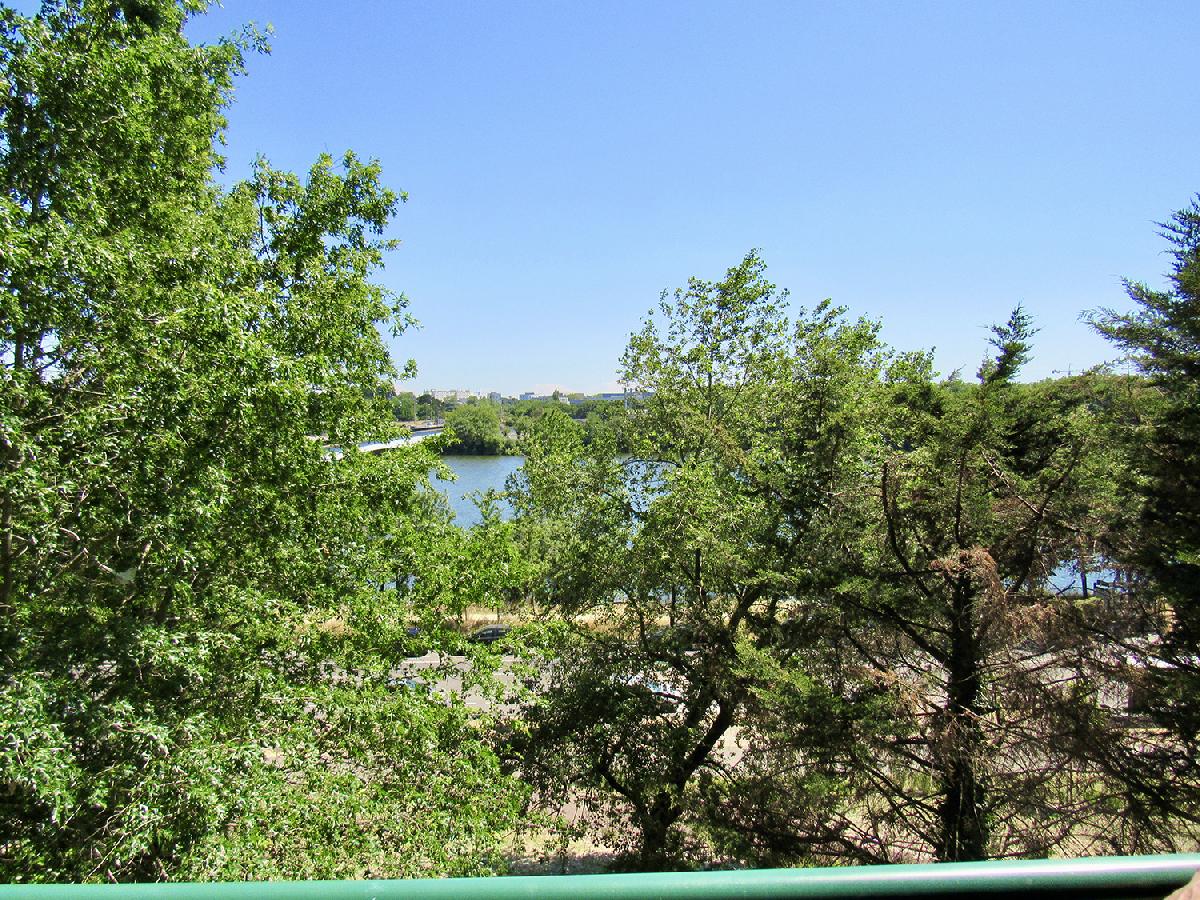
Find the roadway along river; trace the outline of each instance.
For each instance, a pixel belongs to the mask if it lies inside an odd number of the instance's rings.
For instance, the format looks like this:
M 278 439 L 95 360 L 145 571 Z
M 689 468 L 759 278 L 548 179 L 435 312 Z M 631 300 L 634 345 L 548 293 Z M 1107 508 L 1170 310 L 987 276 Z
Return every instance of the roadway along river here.
M 393 684 L 401 686 L 410 680 L 418 685 L 426 685 L 432 693 L 445 702 L 457 695 L 469 709 L 492 709 L 492 703 L 476 688 L 463 692 L 463 674 L 469 671 L 471 664 L 465 656 L 452 655 L 447 658 L 455 671 L 448 673 L 442 671 L 434 672 L 430 671 L 443 665 L 445 661 L 436 653 L 430 652 L 421 657 L 407 659 L 389 673 Z M 509 689 L 513 684 L 515 679 L 510 669 L 515 657 L 503 656 L 501 668 L 496 673 L 497 679 Z M 510 713 L 516 707 L 501 707 Z

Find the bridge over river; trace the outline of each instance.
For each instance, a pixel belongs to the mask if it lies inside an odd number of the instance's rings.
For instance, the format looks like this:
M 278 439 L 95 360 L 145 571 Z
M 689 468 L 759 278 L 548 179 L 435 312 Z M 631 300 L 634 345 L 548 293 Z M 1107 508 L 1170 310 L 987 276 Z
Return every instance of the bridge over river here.
M 383 442 L 365 442 L 358 445 L 359 452 L 372 453 L 396 449 L 415 444 L 429 437 L 440 435 L 444 431 L 444 426 L 440 424 L 417 427 L 412 427 L 410 435 Z
M 369 441 L 358 444 L 357 449 L 363 453 L 375 453 L 398 449 L 418 443 L 427 438 L 439 435 L 444 431 L 444 425 L 437 423 L 421 423 L 410 426 L 410 434 L 387 441 Z M 328 447 L 329 458 L 336 460 L 343 456 L 343 450 L 339 447 Z

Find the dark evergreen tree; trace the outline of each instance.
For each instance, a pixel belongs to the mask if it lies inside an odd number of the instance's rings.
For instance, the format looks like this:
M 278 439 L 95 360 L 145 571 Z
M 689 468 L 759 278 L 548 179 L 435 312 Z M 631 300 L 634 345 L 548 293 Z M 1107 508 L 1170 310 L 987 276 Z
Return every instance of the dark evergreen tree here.
M 1137 537 L 1125 561 L 1147 580 L 1147 587 L 1162 604 L 1166 622 L 1158 656 L 1147 677 L 1154 684 L 1150 692 L 1151 712 L 1183 741 L 1182 755 L 1172 762 L 1197 767 L 1196 748 L 1200 727 L 1200 556 L 1200 196 L 1160 227 L 1171 248 L 1172 263 L 1166 290 L 1157 290 L 1139 282 L 1126 282 L 1126 291 L 1137 304 L 1135 311 L 1119 314 L 1107 308 L 1092 318 L 1093 325 L 1129 355 L 1157 392 L 1148 405 L 1148 417 L 1127 429 L 1131 466 L 1137 477 L 1128 486 L 1142 502 Z

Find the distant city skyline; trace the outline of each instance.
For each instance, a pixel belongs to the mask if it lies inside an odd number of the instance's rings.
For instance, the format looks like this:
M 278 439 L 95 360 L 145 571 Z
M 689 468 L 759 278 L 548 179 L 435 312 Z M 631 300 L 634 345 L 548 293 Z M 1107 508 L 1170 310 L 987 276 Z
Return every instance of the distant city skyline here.
M 606 4 L 428 2 L 331 4 L 314 0 L 227 0 L 188 27 L 193 39 L 215 39 L 252 20 L 275 25 L 272 56 L 250 56 L 229 114 L 227 180 L 246 176 L 260 152 L 278 166 L 304 172 L 320 152 L 379 158 L 385 182 L 410 194 L 389 235 L 403 240 L 378 280 L 412 299 L 411 311 L 424 325 L 390 344 L 396 360 L 416 359 L 419 385 L 474 385 L 511 395 L 530 390 L 598 392 L 615 387 L 621 351 L 662 290 L 684 286 L 690 276 L 716 280 L 752 248 L 760 248 L 772 281 L 790 290 L 793 304 L 811 306 L 827 297 L 883 324 L 882 338 L 901 351 L 935 348 L 938 370 L 973 375 L 987 349 L 987 328 L 1022 302 L 1040 328 L 1025 378 L 1081 369 L 1116 355 L 1080 318 L 1082 311 L 1107 306 L 1128 310 L 1122 277 L 1159 284 L 1168 264 L 1155 227 L 1200 189 L 1200 79 L 1182 77 L 1200 31 L 1200 3 L 1156 0 L 1136 4 L 867 2 L 851 4 L 615 0 Z
M 556 383 L 541 383 L 529 389 L 511 392 L 474 388 L 451 388 L 429 387 L 417 388 L 413 381 L 397 380 L 392 384 L 396 393 L 406 392 L 418 397 L 428 395 L 440 400 L 453 399 L 459 400 L 475 398 L 480 399 L 495 399 L 492 395 L 498 394 L 505 398 L 517 398 L 527 395 L 542 397 L 552 396 L 556 391 L 564 396 L 569 395 L 599 396 L 604 394 L 623 393 L 623 386 L 601 390 L 581 390 L 569 388 Z

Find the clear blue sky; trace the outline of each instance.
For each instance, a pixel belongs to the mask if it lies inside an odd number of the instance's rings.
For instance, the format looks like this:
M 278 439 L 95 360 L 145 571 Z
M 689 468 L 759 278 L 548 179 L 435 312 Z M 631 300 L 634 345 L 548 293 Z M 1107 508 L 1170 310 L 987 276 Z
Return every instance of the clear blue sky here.
M 386 182 L 411 194 L 393 229 L 403 245 L 390 257 L 383 281 L 408 295 L 423 327 L 393 344 L 397 359 L 415 357 L 421 370 L 413 389 L 461 387 L 512 393 L 547 385 L 589 391 L 611 387 L 622 348 L 662 289 L 683 285 L 690 274 L 716 279 L 752 247 L 760 247 L 772 277 L 801 306 L 827 297 L 884 323 L 884 338 L 899 349 L 935 348 L 939 369 L 972 375 L 986 348 L 987 327 L 1022 302 L 1041 328 L 1028 378 L 1091 365 L 1114 355 L 1079 319 L 1081 311 L 1105 305 L 1127 308 L 1122 275 L 1159 284 L 1169 264 L 1154 226 L 1200 191 L 1200 82 L 1194 64 L 1200 39 L 1200 2 L 1176 2 L 664 2 L 520 2 L 230 0 L 189 29 L 195 39 L 209 39 L 250 21 L 273 24 L 273 55 L 253 58 L 229 116 L 229 173 L 241 176 L 260 152 L 280 166 L 302 170 L 321 152 L 355 151 L 382 161 Z

